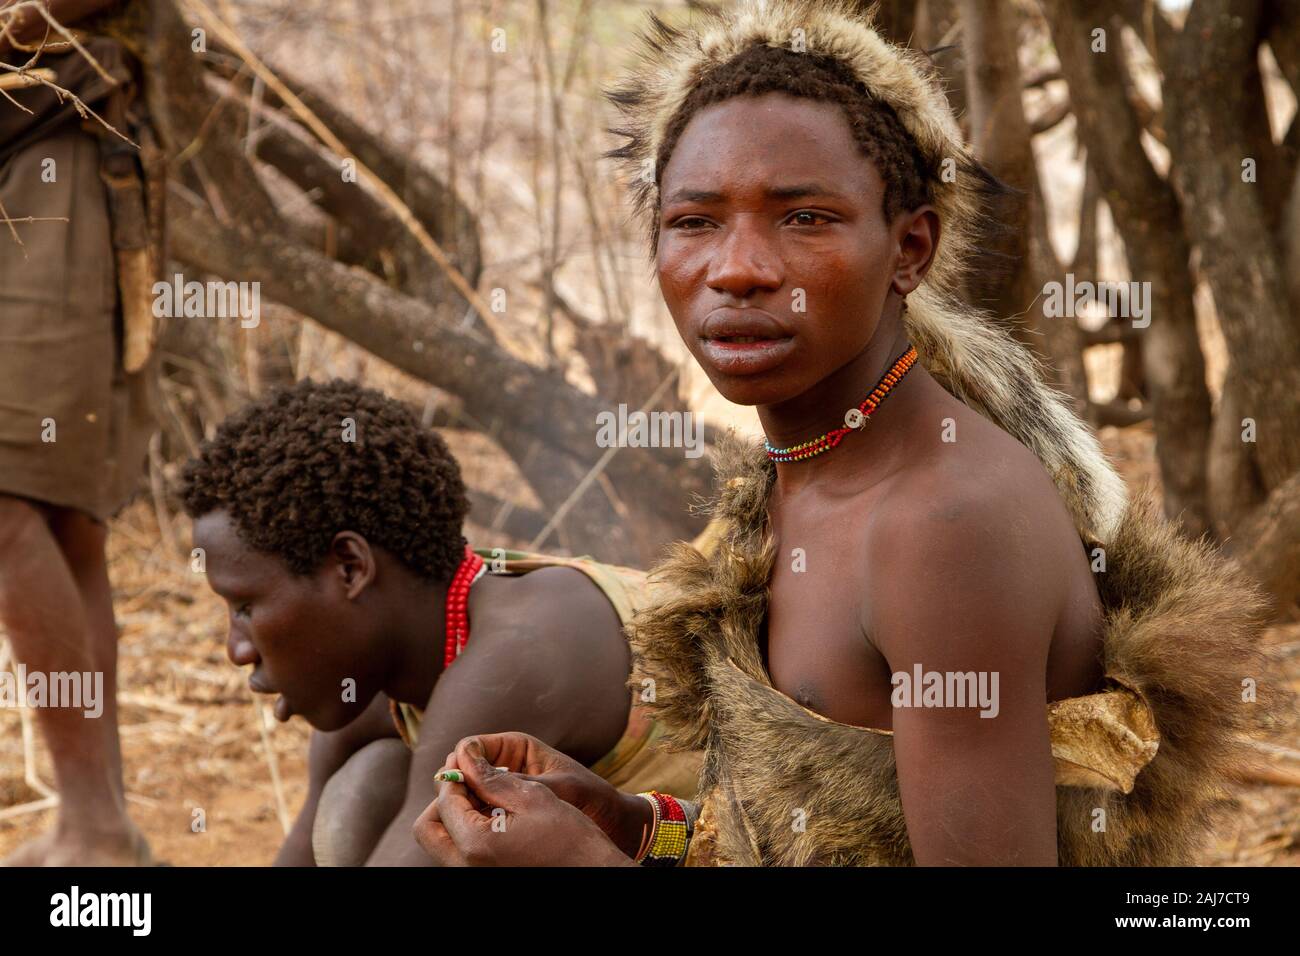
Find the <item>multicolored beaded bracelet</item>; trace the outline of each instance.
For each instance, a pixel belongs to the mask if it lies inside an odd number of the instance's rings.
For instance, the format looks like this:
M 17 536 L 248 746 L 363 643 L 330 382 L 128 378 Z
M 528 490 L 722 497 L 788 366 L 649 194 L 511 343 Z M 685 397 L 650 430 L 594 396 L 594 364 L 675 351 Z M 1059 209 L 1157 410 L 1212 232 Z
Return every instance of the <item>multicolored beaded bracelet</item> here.
M 770 460 L 780 463 L 804 460 L 826 452 L 837 446 L 844 436 L 857 429 L 871 417 L 884 399 L 904 377 L 917 360 L 917 351 L 910 343 L 907 350 L 899 356 L 868 396 L 861 404 L 847 413 L 844 426 L 832 430 L 814 439 L 785 448 L 777 448 L 765 440 L 765 446 Z
M 651 803 L 654 818 L 650 832 L 637 856 L 637 861 L 646 866 L 676 866 L 685 858 L 690 835 L 690 821 L 682 803 L 672 796 L 654 790 L 637 794 Z

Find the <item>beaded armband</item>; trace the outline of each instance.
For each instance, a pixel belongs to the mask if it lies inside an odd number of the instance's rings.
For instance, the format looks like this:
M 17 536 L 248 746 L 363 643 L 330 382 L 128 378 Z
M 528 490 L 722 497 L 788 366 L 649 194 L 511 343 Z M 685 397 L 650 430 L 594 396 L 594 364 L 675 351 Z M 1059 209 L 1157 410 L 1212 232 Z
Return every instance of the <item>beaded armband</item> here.
M 651 791 L 637 794 L 649 802 L 653 809 L 653 823 L 636 858 L 643 866 L 676 866 L 685 858 L 696 816 L 693 805 L 657 791 Z

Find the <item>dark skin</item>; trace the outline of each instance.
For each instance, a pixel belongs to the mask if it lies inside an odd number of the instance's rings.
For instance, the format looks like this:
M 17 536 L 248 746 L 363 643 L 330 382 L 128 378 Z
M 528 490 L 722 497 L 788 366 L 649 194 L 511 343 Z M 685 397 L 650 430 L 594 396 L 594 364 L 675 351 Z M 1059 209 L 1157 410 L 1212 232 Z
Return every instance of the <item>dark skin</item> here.
M 147 842 L 127 815 L 117 719 L 116 688 L 117 635 L 105 551 L 108 528 L 85 513 L 0 494 L 0 625 L 9 637 L 15 658 L 33 672 L 99 672 L 103 674 L 103 712 L 98 719 L 87 719 L 80 708 L 40 707 L 34 713 L 51 758 L 60 801 L 57 823 L 48 832 L 22 844 L 0 863 L 6 866 L 125 866 L 149 862 Z
M 297 713 L 320 732 L 312 743 L 314 764 L 386 734 L 383 725 L 388 698 L 425 707 L 419 742 L 411 757 L 407 796 L 367 863 L 374 865 L 431 865 L 412 838 L 410 827 L 437 793 L 432 778 L 455 743 L 473 731 L 524 727 L 581 765 L 595 762 L 612 748 L 626 728 L 631 699 L 626 684 L 631 658 L 618 616 L 599 589 L 582 573 L 568 568 L 544 568 L 519 577 L 486 574 L 471 589 L 468 609 L 472 638 L 453 668 L 443 669 L 446 582 L 427 581 L 388 552 L 353 531 L 339 531 L 318 570 L 296 576 L 280 558 L 249 548 L 224 510 L 201 516 L 194 524 L 194 543 L 205 550 L 208 583 L 230 606 L 227 652 L 233 664 L 253 667 L 250 688 L 278 696 L 274 714 L 283 722 Z M 278 862 L 310 864 L 310 835 L 322 781 L 314 772 L 311 793 Z M 344 680 L 355 680 L 355 701 L 344 700 Z
M 920 865 L 1056 865 L 1054 772 L 1046 716 L 1047 702 L 1093 692 L 1101 682 L 1101 606 L 1085 550 L 1051 479 L 1033 453 L 947 393 L 918 363 L 865 426 L 823 457 L 777 466 L 777 482 L 767 510 L 777 548 L 763 652 L 773 686 L 815 712 L 842 723 L 893 730 L 901 800 L 914 856 Z M 765 433 L 777 447 L 809 440 L 842 423 L 906 347 L 901 301 L 923 281 L 941 237 L 939 216 L 927 205 L 886 218 L 882 211 L 884 184 L 872 162 L 861 153 L 838 106 L 778 94 L 715 103 L 691 119 L 663 173 L 658 271 L 662 292 L 686 345 L 725 398 L 757 408 Z M 977 708 L 893 708 L 890 677 L 919 663 L 925 671 L 996 672 L 999 676 L 999 714 L 984 719 Z M 469 832 L 459 821 L 447 828 L 446 815 L 468 812 L 451 787 L 421 823 L 425 848 L 446 848 L 439 835 Z M 532 862 L 502 841 L 491 841 L 495 862 Z M 588 779 L 587 803 L 614 800 Z M 625 822 L 604 832 L 626 851 Z M 795 571 L 795 548 L 803 549 L 807 570 Z M 802 288 L 807 310 L 792 307 Z M 531 851 L 547 852 L 540 832 Z

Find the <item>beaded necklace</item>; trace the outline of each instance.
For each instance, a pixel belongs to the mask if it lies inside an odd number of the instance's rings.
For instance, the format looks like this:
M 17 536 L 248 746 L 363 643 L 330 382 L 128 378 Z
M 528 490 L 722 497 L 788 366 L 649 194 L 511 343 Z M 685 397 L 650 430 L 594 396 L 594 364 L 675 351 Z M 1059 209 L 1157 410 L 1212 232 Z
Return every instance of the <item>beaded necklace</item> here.
M 836 447 L 845 435 L 861 427 L 874 413 L 884 399 L 902 380 L 917 360 L 917 350 L 909 343 L 908 348 L 899 356 L 862 403 L 845 415 L 845 425 L 831 430 L 816 438 L 785 448 L 777 448 L 765 440 L 767 455 L 774 462 L 783 463 L 803 460 L 819 455 Z
M 445 619 L 446 642 L 443 667 L 449 666 L 464 650 L 467 644 L 469 633 L 467 601 L 470 588 L 486 571 L 485 561 L 466 544 L 465 554 L 448 587 L 446 600 Z

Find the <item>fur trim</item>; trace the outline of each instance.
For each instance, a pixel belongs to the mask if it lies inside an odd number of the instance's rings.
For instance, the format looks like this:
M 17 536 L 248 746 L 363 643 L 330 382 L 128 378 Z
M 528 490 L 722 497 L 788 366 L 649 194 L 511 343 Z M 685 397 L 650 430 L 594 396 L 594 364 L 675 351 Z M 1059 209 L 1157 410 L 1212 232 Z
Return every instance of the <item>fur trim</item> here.
M 939 78 L 923 53 L 890 44 L 872 28 L 872 15 L 853 0 L 743 0 L 730 10 L 706 9 L 692 28 L 671 27 L 651 13 L 649 29 L 640 36 L 640 65 L 607 95 L 623 113 L 625 125 L 612 131 L 628 138 L 626 144 L 608 154 L 623 162 L 637 214 L 650 225 L 658 214 L 657 164 L 666 129 L 691 90 L 708 72 L 757 44 L 787 47 L 798 37 L 808 53 L 833 56 L 847 64 L 869 92 L 893 108 L 931 169 L 935 207 L 943 224 L 943 235 L 925 282 L 910 296 L 906 323 L 923 365 L 948 391 L 1008 432 L 1038 456 L 1055 482 L 1083 537 L 1107 543 L 1125 506 L 1125 487 L 1088 429 L 1073 412 L 1062 395 L 1045 385 L 1035 356 L 982 313 L 965 305 L 954 295 L 971 254 L 988 176 L 964 142 Z M 951 162 L 954 176 L 938 175 Z
M 639 36 L 640 65 L 607 95 L 624 114 L 625 126 L 612 131 L 628 138 L 627 144 L 609 154 L 622 161 L 638 213 L 649 220 L 658 210 L 657 164 L 666 130 L 689 94 L 707 73 L 757 44 L 788 48 L 842 60 L 871 94 L 892 108 L 933 171 L 934 203 L 944 223 L 943 247 L 936 254 L 930 273 L 936 285 L 946 287 L 959 277 L 981 205 L 977 192 L 963 178 L 980 168 L 962 138 L 939 78 L 923 53 L 890 44 L 872 28 L 873 13 L 862 11 L 856 0 L 742 0 L 730 8 L 700 8 L 698 21 L 689 28 L 671 27 L 652 12 L 648 29 Z M 938 176 L 946 160 L 954 164 L 954 176 Z
M 771 686 L 757 649 L 774 555 L 764 510 L 773 473 L 760 445 L 728 437 L 717 449 L 718 496 L 710 507 L 726 526 L 717 554 L 707 558 L 688 545 L 678 545 L 652 576 L 664 586 L 659 605 L 636 616 L 630 627 L 637 676 L 655 679 L 656 701 L 650 706 L 677 747 L 706 749 L 701 791 L 708 791 L 716 857 L 732 863 L 900 865 L 912 862 L 888 734 L 822 719 Z M 1193 861 L 1241 734 L 1261 732 L 1273 716 L 1259 643 L 1266 621 L 1267 602 L 1246 575 L 1205 543 L 1189 541 L 1160 517 L 1150 495 L 1141 495 L 1128 506 L 1106 551 L 1107 570 L 1097 578 L 1104 614 L 1103 648 L 1107 686 L 1132 690 L 1148 708 L 1160 738 L 1157 753 L 1138 774 L 1130 792 L 1058 784 L 1058 848 L 1061 865 L 1168 865 Z M 1242 702 L 1242 679 L 1253 676 L 1261 689 L 1261 703 Z M 807 832 L 795 833 L 789 825 L 794 808 L 806 811 Z M 1105 831 L 1093 832 L 1095 810 L 1105 810 Z

